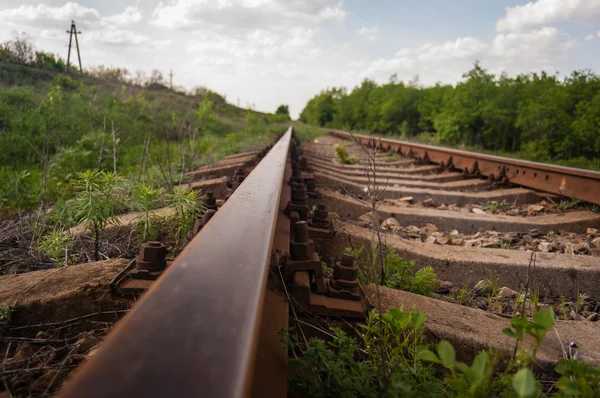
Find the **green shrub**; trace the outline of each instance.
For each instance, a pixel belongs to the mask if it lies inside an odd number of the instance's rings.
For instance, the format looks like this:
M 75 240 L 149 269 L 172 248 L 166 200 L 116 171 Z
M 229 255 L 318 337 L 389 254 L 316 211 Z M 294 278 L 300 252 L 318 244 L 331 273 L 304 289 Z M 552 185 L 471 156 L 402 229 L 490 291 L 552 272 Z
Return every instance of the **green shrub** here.
M 150 212 L 157 203 L 163 191 L 162 189 L 154 189 L 150 186 L 140 183 L 136 183 L 135 188 L 132 194 L 132 198 L 133 208 L 144 213 L 137 219 L 137 228 L 139 228 L 142 242 L 145 242 L 156 239 L 156 229 L 154 223 L 154 218 Z
M 483 351 L 476 355 L 471 364 L 458 361 L 454 347 L 447 341 L 442 340 L 435 344 L 424 345 L 424 332 L 425 316 L 417 312 L 406 312 L 401 309 L 390 309 L 388 313 L 380 315 L 373 311 L 369 313 L 364 324 L 360 324 L 354 329 L 331 328 L 330 339 L 324 340 L 315 338 L 308 340 L 301 339 L 295 329 L 283 331 L 283 343 L 289 350 L 292 357 L 290 361 L 289 387 L 291 396 L 322 397 L 476 397 L 531 397 L 548 396 L 542 389 L 529 367 L 535 361 L 535 351 L 524 350 L 513 358 L 503 359 L 492 350 Z M 598 398 L 600 389 L 600 367 L 592 368 L 586 363 L 573 359 L 567 359 L 559 362 L 555 369 L 560 376 L 556 385 L 559 391 L 552 396 L 565 397 L 577 396 Z M 511 321 L 517 326 L 514 337 L 527 335 L 533 338 L 537 347 L 541 344 L 547 332 L 551 331 L 554 323 L 552 310 L 548 309 L 526 325 L 520 321 Z
M 83 223 L 88 229 L 92 231 L 95 237 L 95 260 L 99 261 L 100 232 L 109 224 L 119 224 L 117 214 L 124 208 L 124 204 L 121 199 L 119 193 L 119 185 L 121 178 L 112 172 L 108 172 L 95 170 L 89 170 L 77 174 L 78 179 L 75 182 L 75 187 L 80 191 L 72 203 L 75 214 L 75 218 L 78 223 Z

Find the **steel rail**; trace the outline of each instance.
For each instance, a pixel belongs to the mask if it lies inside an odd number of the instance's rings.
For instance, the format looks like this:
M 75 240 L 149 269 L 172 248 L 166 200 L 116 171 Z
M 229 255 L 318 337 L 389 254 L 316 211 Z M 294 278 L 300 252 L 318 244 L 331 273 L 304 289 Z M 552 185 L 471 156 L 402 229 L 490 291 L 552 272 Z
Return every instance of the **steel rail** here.
M 375 139 L 383 149 L 392 150 L 400 154 L 439 164 L 444 167 L 461 170 L 466 173 L 475 175 L 479 174 L 494 179 L 506 178 L 509 182 L 538 190 L 584 201 L 600 205 L 600 172 L 522 160 L 434 146 L 426 145 L 391 139 L 375 137 Z M 331 134 L 340 138 L 352 140 L 352 136 L 364 145 L 374 145 L 373 137 L 331 129 L 325 129 Z
M 223 206 L 109 336 L 96 353 L 74 376 L 60 393 L 61 397 L 138 397 L 240 397 L 250 395 L 266 287 L 286 164 L 292 132 L 290 128 L 256 167 Z

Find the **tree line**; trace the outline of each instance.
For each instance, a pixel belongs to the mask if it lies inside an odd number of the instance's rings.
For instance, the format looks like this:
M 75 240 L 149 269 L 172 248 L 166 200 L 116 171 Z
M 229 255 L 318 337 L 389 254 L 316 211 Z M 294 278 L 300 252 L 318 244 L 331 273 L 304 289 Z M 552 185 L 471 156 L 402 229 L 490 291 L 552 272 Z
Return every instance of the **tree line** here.
M 476 63 L 474 67 L 463 75 L 463 80 L 454 86 L 440 84 L 430 87 L 422 87 L 417 78 L 408 83 L 398 82 L 394 74 L 387 83 L 380 85 L 368 78 L 350 92 L 344 87 L 327 89 L 310 99 L 299 117 L 302 122 L 314 125 L 387 134 L 442 145 L 488 151 L 539 161 L 600 170 L 600 76 L 589 70 L 575 71 L 563 78 L 545 72 L 524 74 L 513 77 L 505 75 L 495 76 Z

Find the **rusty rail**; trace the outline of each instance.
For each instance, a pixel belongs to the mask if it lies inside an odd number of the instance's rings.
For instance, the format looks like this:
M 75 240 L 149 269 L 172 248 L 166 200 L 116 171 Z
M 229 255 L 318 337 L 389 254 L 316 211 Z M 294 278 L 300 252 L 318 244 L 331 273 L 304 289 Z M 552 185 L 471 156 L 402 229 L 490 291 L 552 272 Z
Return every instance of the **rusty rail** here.
M 481 175 L 496 180 L 507 180 L 512 183 L 542 191 L 580 200 L 600 205 L 600 172 L 553 165 L 465 151 L 384 138 L 375 137 L 383 149 L 392 150 L 402 155 L 413 157 L 421 160 L 439 164 L 443 167 L 460 170 L 469 175 Z M 357 134 L 352 134 L 339 130 L 327 129 L 332 135 L 342 138 L 352 140 L 352 135 L 364 145 L 374 145 L 373 137 Z
M 202 230 L 110 335 L 97 352 L 75 375 L 59 395 L 66 397 L 164 397 L 169 396 L 188 397 L 237 397 L 249 395 L 251 389 L 268 273 L 277 221 L 280 198 L 292 132 L 290 128 Z

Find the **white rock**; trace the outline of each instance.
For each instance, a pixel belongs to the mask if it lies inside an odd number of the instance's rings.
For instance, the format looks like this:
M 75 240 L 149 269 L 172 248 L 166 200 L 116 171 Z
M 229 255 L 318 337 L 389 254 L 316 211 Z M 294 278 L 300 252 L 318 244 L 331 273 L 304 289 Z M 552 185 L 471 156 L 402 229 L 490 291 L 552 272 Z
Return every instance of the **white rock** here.
M 429 236 L 425 241 L 427 243 L 431 244 L 435 244 L 437 238 L 433 236 Z

